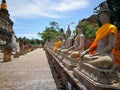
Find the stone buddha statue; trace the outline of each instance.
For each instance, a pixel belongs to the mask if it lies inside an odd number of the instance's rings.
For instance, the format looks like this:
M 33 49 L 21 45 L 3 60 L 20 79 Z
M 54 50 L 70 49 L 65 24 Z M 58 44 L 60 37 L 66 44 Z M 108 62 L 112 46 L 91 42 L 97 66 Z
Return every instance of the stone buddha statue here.
M 65 34 L 63 28 L 60 29 L 61 35 L 62 47 L 61 47 L 57 49 L 58 51 L 62 49 L 60 48 L 64 48 L 65 46 Z
M 59 50 L 59 51 L 64 52 L 66 52 L 67 49 L 72 46 L 72 42 L 73 40 L 71 37 L 71 31 L 69 25 L 68 26 L 66 33 L 66 40 L 63 40 L 63 42 L 62 46 Z
M 70 57 L 75 58 L 79 58 L 80 56 L 80 54 L 83 50 L 84 52 L 84 35 L 82 33 L 82 26 L 81 25 L 77 25 L 77 31 L 76 29 L 77 35 L 74 40 L 74 45 L 73 46 L 69 48 L 64 52 L 63 53 L 69 54 Z
M 66 33 L 66 40 L 64 42 L 64 47 L 63 45 L 62 49 L 66 49 L 72 46 L 72 43 L 71 32 L 69 25 L 68 26 Z
M 94 41 L 90 47 L 91 48 L 89 48 L 80 54 L 81 58 L 84 62 L 88 63 L 96 67 L 104 69 L 108 69 L 112 67 L 114 63 L 114 55 L 113 57 L 115 43 L 116 41 L 117 30 L 116 26 L 115 26 L 111 24 L 110 25 L 110 20 L 111 12 L 109 8 L 108 7 L 107 3 L 104 3 L 101 7 L 99 11 L 99 18 L 102 25 L 98 30 L 96 33 L 96 37 Z M 89 51 L 89 55 L 88 53 Z

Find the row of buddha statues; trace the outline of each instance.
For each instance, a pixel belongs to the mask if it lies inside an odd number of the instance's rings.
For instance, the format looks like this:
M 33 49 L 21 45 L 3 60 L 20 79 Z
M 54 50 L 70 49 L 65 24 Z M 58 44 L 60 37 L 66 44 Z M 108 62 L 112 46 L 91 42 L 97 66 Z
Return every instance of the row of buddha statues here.
M 108 7 L 108 6 L 107 2 L 103 2 L 101 6 L 99 10 L 98 9 L 98 14 L 99 20 L 101 23 L 102 24 L 100 28 L 97 30 L 95 39 L 94 40 L 91 44 L 88 49 L 85 49 L 85 48 L 84 44 L 86 43 L 84 34 L 82 33 L 83 27 L 80 21 L 76 28 L 76 33 L 78 34 L 74 37 L 76 38 L 71 38 L 71 32 L 68 26 L 68 30 L 66 32 L 66 40 L 63 38 L 62 38 L 61 42 L 57 37 L 56 41 L 53 46 L 55 47 L 51 48 L 53 53 L 68 70 L 72 70 L 74 75 L 79 78 L 81 78 L 81 76 L 79 72 L 81 72 L 86 76 L 84 77 L 88 76 L 90 78 L 91 82 L 94 81 L 99 82 L 102 84 L 112 84 L 117 82 L 118 84 L 119 80 L 119 75 L 116 71 L 116 69 L 118 69 L 117 65 L 114 62 L 115 59 L 114 56 L 115 49 L 116 39 L 118 31 L 116 26 L 110 23 L 111 11 Z M 62 37 L 64 36 L 60 36 Z M 53 42 L 52 43 L 53 45 Z
M 97 31 L 96 33 L 96 37 L 94 41 L 88 49 L 84 50 L 84 38 L 85 38 L 82 32 L 82 25 L 79 23 L 77 26 L 76 31 L 77 35 L 74 39 L 74 41 L 72 37 L 71 39 L 71 32 L 69 27 L 68 25 L 68 30 L 66 32 L 66 41 L 63 37 L 62 42 L 62 46 L 61 44 L 57 46 L 56 50 L 53 50 L 59 53 L 60 51 L 62 54 L 75 59 L 75 58 L 79 58 L 80 61 L 83 61 L 88 63 L 92 65 L 100 68 L 107 69 L 112 67 L 114 63 L 114 56 L 113 56 L 116 39 L 117 33 L 117 27 L 115 25 L 111 24 L 110 25 L 110 20 L 111 12 L 109 8 L 108 7 L 107 3 L 106 2 L 103 6 L 103 7 L 100 8 L 99 13 L 99 19 L 102 25 Z M 58 41 L 61 43 L 59 40 Z

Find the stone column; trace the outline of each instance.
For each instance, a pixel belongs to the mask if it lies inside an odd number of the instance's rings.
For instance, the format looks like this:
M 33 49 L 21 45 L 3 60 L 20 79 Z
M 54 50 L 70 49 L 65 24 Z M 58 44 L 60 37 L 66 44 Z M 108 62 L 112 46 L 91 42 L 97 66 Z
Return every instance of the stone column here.
M 6 62 L 11 61 L 12 52 L 12 48 L 8 47 L 5 47 L 4 51 L 4 55 L 3 62 Z
M 20 44 L 20 55 L 24 55 L 24 45 L 22 44 Z

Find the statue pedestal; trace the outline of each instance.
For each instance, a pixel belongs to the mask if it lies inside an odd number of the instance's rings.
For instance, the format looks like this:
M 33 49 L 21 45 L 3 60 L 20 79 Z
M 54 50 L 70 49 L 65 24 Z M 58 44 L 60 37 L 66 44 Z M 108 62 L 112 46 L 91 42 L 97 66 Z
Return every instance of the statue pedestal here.
M 61 53 L 65 54 L 68 49 L 66 48 L 62 49 L 61 48 L 60 53 Z
M 8 47 L 5 47 L 4 53 L 4 57 L 3 62 L 6 62 L 11 61 L 12 51 L 12 49 Z
M 19 58 L 19 53 L 17 51 L 14 56 L 14 58 Z
M 79 59 L 77 58 L 72 58 L 65 55 L 64 56 L 64 60 L 63 58 L 62 63 L 67 69 L 72 70 L 74 70 L 72 69 L 79 66 L 78 62 L 79 64 Z
M 93 66 L 87 63 L 80 62 L 80 66 L 78 68 L 74 68 L 73 73 L 74 76 L 81 82 L 90 90 L 117 90 L 119 85 L 119 76 L 117 72 L 116 67 L 114 64 L 113 67 L 109 69 L 101 69 Z
M 62 55 L 58 54 L 60 55 L 57 55 L 58 60 L 59 60 L 61 63 L 63 59 L 64 59 Z

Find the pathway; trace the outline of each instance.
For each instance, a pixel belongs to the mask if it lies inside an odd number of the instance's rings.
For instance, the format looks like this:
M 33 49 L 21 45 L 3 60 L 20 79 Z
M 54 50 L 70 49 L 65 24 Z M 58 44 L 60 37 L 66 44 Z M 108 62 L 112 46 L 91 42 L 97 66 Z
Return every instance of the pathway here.
M 21 58 L 12 58 L 14 59 L 10 62 L 8 62 L 2 63 L 0 61 L 0 90 L 57 90 L 56 87 L 54 80 L 51 73 L 47 59 L 45 53 L 42 48 L 38 48 L 40 49 L 37 49 L 33 51 L 22 56 L 19 57 Z

